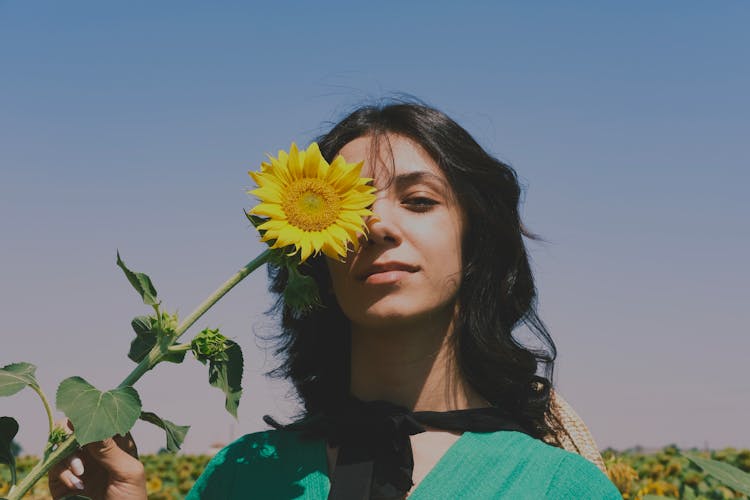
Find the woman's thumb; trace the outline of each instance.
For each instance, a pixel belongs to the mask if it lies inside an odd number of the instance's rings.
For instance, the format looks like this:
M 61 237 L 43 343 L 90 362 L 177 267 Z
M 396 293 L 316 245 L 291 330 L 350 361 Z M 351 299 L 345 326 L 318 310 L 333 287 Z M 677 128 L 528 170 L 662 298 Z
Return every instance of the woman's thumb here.
M 129 433 L 125 436 L 117 436 L 100 441 L 92 443 L 86 446 L 86 450 L 90 456 L 100 464 L 105 469 L 116 476 L 128 476 L 142 471 L 142 466 L 137 458 L 137 451 L 133 440 Z

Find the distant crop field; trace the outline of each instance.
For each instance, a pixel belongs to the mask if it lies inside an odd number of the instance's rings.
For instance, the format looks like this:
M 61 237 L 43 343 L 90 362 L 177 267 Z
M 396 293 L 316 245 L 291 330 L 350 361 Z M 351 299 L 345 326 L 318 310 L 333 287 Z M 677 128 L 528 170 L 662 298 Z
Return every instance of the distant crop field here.
M 708 476 L 681 454 L 677 447 L 669 446 L 652 453 L 622 452 L 611 450 L 604 450 L 603 455 L 611 478 L 626 499 L 641 499 L 648 495 L 658 495 L 671 498 L 710 500 L 747 499 L 746 495 L 736 493 L 712 477 Z M 140 456 L 146 467 L 149 498 L 153 500 L 183 499 L 211 458 L 206 455 L 176 455 L 164 453 Z M 730 464 L 750 473 L 750 450 L 728 448 L 709 452 L 702 452 L 703 456 Z M 17 463 L 20 477 L 24 476 L 37 461 L 37 457 L 21 456 Z M 38 483 L 34 491 L 26 499 L 50 499 L 45 480 Z M 10 476 L 7 467 L 0 467 L 0 496 L 8 492 Z
M 746 495 L 735 492 L 713 477 L 706 474 L 698 467 L 682 455 L 676 446 L 667 446 L 654 453 L 639 453 L 631 451 L 620 452 L 606 449 L 603 454 L 610 478 L 617 486 L 625 499 L 640 499 L 647 495 L 653 495 L 690 500 L 709 500 L 748 499 Z M 750 472 L 750 450 L 728 448 L 721 450 L 702 452 L 690 450 L 705 457 L 729 464 L 746 472 Z

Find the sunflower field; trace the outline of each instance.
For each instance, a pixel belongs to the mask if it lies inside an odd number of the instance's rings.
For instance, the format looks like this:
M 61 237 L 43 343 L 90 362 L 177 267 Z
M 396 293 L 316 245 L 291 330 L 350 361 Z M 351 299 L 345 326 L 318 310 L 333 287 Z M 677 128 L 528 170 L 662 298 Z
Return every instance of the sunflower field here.
M 746 495 L 735 492 L 710 475 L 705 474 L 702 470 L 684 456 L 676 446 L 668 446 L 654 453 L 641 453 L 632 451 L 620 452 L 606 449 L 603 454 L 611 479 L 622 493 L 624 499 L 639 499 L 646 500 L 654 496 L 698 500 L 749 499 Z M 156 500 L 180 499 L 184 497 L 210 460 L 210 456 L 161 453 L 140 456 L 146 469 L 149 498 Z M 746 472 L 750 472 L 750 450 L 727 449 L 708 452 L 698 452 L 701 456 L 732 465 Z M 25 475 L 38 459 L 30 456 L 21 456 L 17 462 L 19 477 Z M 25 498 L 33 499 L 49 499 L 46 481 L 38 482 L 32 493 Z M 8 492 L 10 476 L 7 467 L 0 467 L 0 496 Z
M 145 465 L 149 498 L 156 500 L 168 500 L 184 498 L 196 480 L 205 468 L 211 457 L 207 455 L 189 455 L 165 453 L 143 455 L 139 458 Z M 47 482 L 45 478 L 36 484 L 33 491 L 25 497 L 31 500 L 50 499 Z M 20 456 L 16 463 L 19 477 L 23 477 L 34 465 L 38 459 L 31 456 Z M 10 474 L 7 467 L 0 465 L 0 497 L 9 491 Z
M 603 454 L 610 478 L 618 488 L 625 499 L 643 499 L 652 495 L 657 496 L 690 500 L 710 500 L 749 499 L 746 495 L 734 491 L 713 476 L 707 474 L 682 454 L 676 446 L 670 445 L 654 453 L 641 453 L 632 451 L 620 452 L 606 449 Z M 731 465 L 745 472 L 750 472 L 750 450 L 746 449 L 740 450 L 729 448 L 721 450 L 704 452 L 692 450 L 693 454 Z

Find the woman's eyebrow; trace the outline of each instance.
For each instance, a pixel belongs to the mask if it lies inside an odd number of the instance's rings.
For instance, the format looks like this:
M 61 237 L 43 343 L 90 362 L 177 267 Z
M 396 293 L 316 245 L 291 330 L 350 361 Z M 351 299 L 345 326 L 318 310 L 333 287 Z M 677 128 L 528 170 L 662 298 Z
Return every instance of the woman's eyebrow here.
M 422 183 L 431 185 L 436 188 L 443 190 L 447 189 L 447 182 L 439 176 L 429 171 L 415 171 L 406 173 L 398 174 L 394 177 L 395 186 L 399 191 L 412 185 Z

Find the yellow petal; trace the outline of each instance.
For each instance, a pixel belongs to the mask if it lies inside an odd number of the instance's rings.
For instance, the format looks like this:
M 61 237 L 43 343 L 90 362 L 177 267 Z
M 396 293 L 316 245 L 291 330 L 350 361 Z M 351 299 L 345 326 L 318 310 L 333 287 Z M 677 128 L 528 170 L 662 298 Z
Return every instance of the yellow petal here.
M 293 180 L 292 176 L 288 169 L 288 163 L 286 162 L 283 163 L 275 162 L 266 174 L 267 175 L 276 179 L 281 184 L 285 186 L 290 184 Z
M 262 234 L 261 238 L 261 242 L 266 242 L 270 241 L 277 240 L 279 235 L 279 231 L 277 230 L 267 230 Z M 273 249 L 276 246 L 272 246 Z
M 341 209 L 348 210 L 355 210 L 364 209 L 369 206 L 372 202 L 372 196 L 367 194 L 361 193 L 350 193 L 341 199 Z
M 316 252 L 319 252 L 322 248 L 325 241 L 325 235 L 320 231 L 316 231 L 309 234 L 310 239 Z
M 274 246 L 276 248 L 278 248 L 296 244 L 299 240 L 299 231 L 292 226 L 288 226 L 278 232 L 277 240 Z
M 248 173 L 257 185 L 260 186 L 262 181 L 262 176 L 260 172 L 250 171 L 248 171 Z
M 277 160 L 278 164 L 280 164 L 284 165 L 288 163 L 288 154 L 283 150 L 279 150 L 278 154 L 278 158 Z
M 359 178 L 360 170 L 357 168 L 350 168 L 344 172 L 344 174 L 333 184 L 339 193 L 342 193 L 349 189 L 351 189 Z
M 277 219 L 286 219 L 286 216 L 282 209 L 280 205 L 276 204 L 266 203 L 261 203 L 250 210 L 249 213 L 253 215 L 268 216 Z
M 330 165 L 329 171 L 325 180 L 330 184 L 335 186 L 337 181 L 348 171 L 347 165 L 343 157 L 339 154 Z
M 303 177 L 303 171 L 302 166 L 299 161 L 299 152 L 295 143 L 292 143 L 290 150 L 287 167 L 289 172 L 289 174 L 292 179 L 298 179 Z
M 274 175 L 274 172 L 272 171 L 258 173 L 256 172 L 250 172 L 251 176 L 256 183 L 258 187 L 273 187 L 282 190 L 284 190 L 288 184 L 288 182 L 278 176 Z
M 270 219 L 257 227 L 257 229 L 264 231 L 278 231 L 289 225 L 287 221 L 283 220 Z
M 344 220 L 339 217 L 336 222 L 336 225 L 340 227 L 348 233 L 350 239 L 353 239 L 357 233 L 363 230 L 361 224 L 354 224 L 345 220 Z
M 299 248 L 300 246 L 300 258 L 302 262 L 306 261 L 308 257 L 312 254 L 313 250 L 313 246 L 309 239 L 304 239 L 298 243 Z
M 282 203 L 282 199 L 281 192 L 277 189 L 267 187 L 251 190 L 248 194 L 254 195 L 263 202 L 269 203 L 280 204 Z
M 324 159 L 322 157 L 317 144 L 313 142 L 308 148 L 305 155 L 304 166 L 304 176 L 307 178 L 318 178 L 325 179 L 325 174 L 324 170 L 327 170 L 328 166 Z
M 333 249 L 337 255 L 342 255 L 343 257 L 346 253 L 346 247 L 349 240 L 345 231 L 335 225 L 333 225 L 324 231 L 326 236 L 323 248 L 323 252 L 330 256 L 331 254 L 325 250 Z
M 338 219 L 340 220 L 348 222 L 358 227 L 364 225 L 361 217 L 355 213 L 351 211 L 340 211 Z
M 271 165 L 267 173 L 285 185 L 289 184 L 293 180 L 288 170 L 288 154 L 285 152 L 280 150 L 278 154 L 278 158 L 269 157 L 271 160 Z
M 323 246 L 322 251 L 325 255 L 335 260 L 342 260 L 346 255 L 346 248 L 341 246 L 336 243 L 332 241 L 326 241 Z

